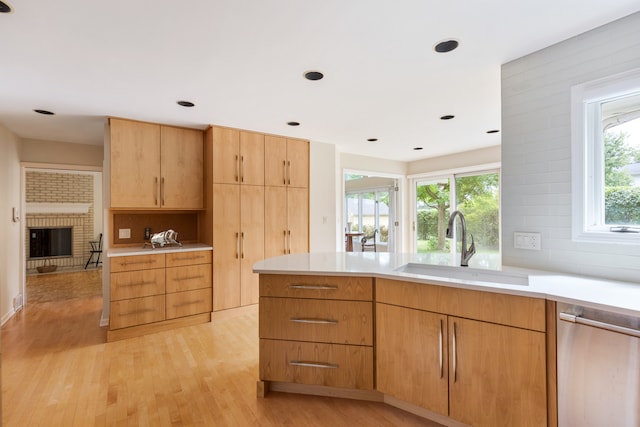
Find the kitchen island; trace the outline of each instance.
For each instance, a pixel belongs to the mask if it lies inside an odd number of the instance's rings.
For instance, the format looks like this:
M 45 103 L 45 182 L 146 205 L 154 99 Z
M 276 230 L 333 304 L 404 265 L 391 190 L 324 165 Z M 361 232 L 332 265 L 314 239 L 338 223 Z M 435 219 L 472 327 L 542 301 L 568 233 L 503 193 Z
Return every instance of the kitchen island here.
M 316 253 L 285 256 L 264 260 L 254 265 L 254 271 L 260 274 L 260 379 L 257 390 L 260 395 L 276 390 L 382 401 L 447 425 L 500 426 L 557 426 L 556 349 L 556 301 L 578 304 L 629 314 L 640 315 L 640 285 L 504 267 L 501 272 L 445 266 L 425 267 L 426 256 L 418 254 L 363 253 Z

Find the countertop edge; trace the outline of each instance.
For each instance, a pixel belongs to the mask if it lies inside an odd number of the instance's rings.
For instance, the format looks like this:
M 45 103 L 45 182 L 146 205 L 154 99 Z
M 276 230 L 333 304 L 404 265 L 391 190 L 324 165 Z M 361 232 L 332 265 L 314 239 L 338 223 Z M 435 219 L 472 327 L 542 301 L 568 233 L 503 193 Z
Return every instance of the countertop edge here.
M 204 244 L 185 244 L 182 246 L 169 246 L 152 248 L 150 247 L 133 247 L 113 248 L 107 249 L 107 257 L 135 256 L 167 253 L 188 252 L 206 250 L 213 250 L 212 246 Z

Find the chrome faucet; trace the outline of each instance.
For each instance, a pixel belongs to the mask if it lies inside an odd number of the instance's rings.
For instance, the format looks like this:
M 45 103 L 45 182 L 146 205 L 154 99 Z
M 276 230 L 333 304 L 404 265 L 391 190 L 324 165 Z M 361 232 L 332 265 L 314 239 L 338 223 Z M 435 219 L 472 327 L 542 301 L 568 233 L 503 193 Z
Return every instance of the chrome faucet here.
M 461 211 L 455 210 L 451 215 L 448 224 L 446 232 L 446 238 L 453 238 L 455 217 L 459 215 L 462 231 L 461 244 L 462 248 L 461 255 L 461 266 L 468 267 L 468 262 L 471 257 L 475 254 L 475 248 L 473 236 L 471 233 L 469 233 L 471 237 L 471 245 L 467 250 L 466 243 L 466 233 L 467 235 L 466 222 L 464 216 Z

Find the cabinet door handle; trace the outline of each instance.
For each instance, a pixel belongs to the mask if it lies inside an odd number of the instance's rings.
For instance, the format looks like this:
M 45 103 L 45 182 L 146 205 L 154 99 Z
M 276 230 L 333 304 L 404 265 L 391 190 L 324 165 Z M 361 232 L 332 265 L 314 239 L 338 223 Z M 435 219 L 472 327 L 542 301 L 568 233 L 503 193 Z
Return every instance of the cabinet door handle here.
M 286 170 L 286 162 L 287 161 L 283 160 L 283 185 L 286 185 L 287 181 L 286 180 L 287 171 Z
M 284 240 L 284 253 L 286 256 L 287 252 L 287 230 L 283 230 Z
M 457 382 L 457 326 L 455 322 L 454 321 L 453 326 L 452 344 L 453 360 L 453 371 L 454 383 Z
M 161 179 L 161 186 L 160 190 L 161 196 L 161 206 L 164 206 L 165 204 L 165 179 L 163 176 Z
M 235 157 L 235 182 L 238 182 L 239 180 L 239 166 L 238 162 L 239 158 L 237 154 Z
M 129 265 L 148 264 L 154 264 L 157 262 L 156 259 L 151 259 L 153 260 L 139 261 L 124 261 L 119 263 L 120 266 L 125 267 Z
M 123 317 L 126 316 L 136 315 L 144 313 L 153 312 L 158 311 L 155 309 L 151 308 L 148 308 L 144 309 L 140 309 L 129 312 L 123 313 L 119 313 L 119 316 Z
M 339 368 L 339 364 L 335 364 L 320 362 L 315 362 L 301 361 L 293 360 L 288 363 L 293 366 L 310 367 L 311 367 L 327 369 L 335 369 Z
M 288 230 L 288 248 L 287 253 L 290 254 L 291 254 L 291 230 Z
M 444 320 L 440 319 L 439 341 L 439 358 L 440 378 L 442 379 L 444 375 L 443 362 L 444 357 L 443 356 L 443 321 Z
M 315 290 L 337 290 L 339 286 L 325 285 L 309 285 L 299 284 L 297 285 L 289 285 L 290 290 L 291 289 L 296 289 Z
M 287 163 L 288 168 L 287 169 L 287 184 L 290 185 L 291 185 L 291 163 L 289 160 Z
M 244 182 L 244 156 L 241 156 L 240 159 L 240 181 L 241 183 Z
M 241 258 L 244 259 L 244 232 L 241 232 L 241 244 L 240 242 L 241 248 Z
M 236 241 L 236 251 L 235 258 L 238 259 L 239 257 L 240 248 L 240 244 L 239 233 L 237 232 L 235 233 Z
M 173 307 L 176 308 L 192 305 L 202 303 L 202 299 L 198 300 L 185 301 L 181 303 L 177 304 L 173 304 Z
M 181 257 L 174 257 L 173 260 L 176 261 L 187 261 L 201 259 L 206 257 L 203 255 L 197 255 L 199 256 Z
M 291 322 L 298 323 L 319 324 L 338 324 L 338 320 L 329 319 L 313 318 L 290 318 L 289 321 Z
M 154 205 L 158 206 L 158 177 L 155 177 L 154 184 Z

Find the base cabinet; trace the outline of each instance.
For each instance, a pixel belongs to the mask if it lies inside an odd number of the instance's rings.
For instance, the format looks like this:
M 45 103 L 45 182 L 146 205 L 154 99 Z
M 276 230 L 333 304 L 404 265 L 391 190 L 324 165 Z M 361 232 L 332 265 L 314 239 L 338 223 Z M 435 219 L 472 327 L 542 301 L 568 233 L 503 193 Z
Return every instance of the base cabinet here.
M 286 275 L 261 275 L 260 280 L 259 326 L 260 346 L 260 380 L 346 388 L 361 390 L 374 390 L 374 370 L 372 278 L 319 277 Z
M 169 253 L 159 253 L 148 255 L 135 255 L 110 258 L 110 316 L 108 336 L 109 341 L 143 334 L 178 326 L 184 323 L 199 323 L 210 320 L 212 285 L 211 250 Z
M 547 382 L 553 384 L 554 361 L 547 330 L 547 302 L 542 299 L 378 278 L 350 277 L 338 277 L 262 274 L 260 278 L 260 380 L 258 392 L 268 390 L 270 381 L 291 384 L 290 391 L 308 392 L 297 384 L 316 385 L 352 389 L 354 399 L 365 390 L 370 390 L 374 399 L 384 395 L 384 400 L 424 416 L 459 422 L 476 427 L 541 427 L 557 425 L 553 417 L 554 395 Z M 375 322 L 369 317 L 371 301 L 374 305 Z

